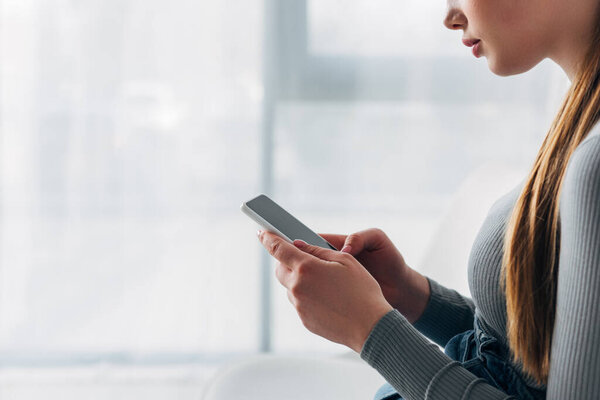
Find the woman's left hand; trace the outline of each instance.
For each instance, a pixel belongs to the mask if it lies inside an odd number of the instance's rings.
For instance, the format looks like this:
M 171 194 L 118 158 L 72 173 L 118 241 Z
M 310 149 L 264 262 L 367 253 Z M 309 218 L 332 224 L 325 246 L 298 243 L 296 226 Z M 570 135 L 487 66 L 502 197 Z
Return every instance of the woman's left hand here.
M 272 256 L 279 261 L 275 271 L 276 276 L 282 285 L 286 287 L 289 300 L 294 306 L 305 327 L 312 332 L 332 341 L 343 344 L 360 353 L 369 334 L 377 322 L 393 308 L 385 299 L 378 283 L 360 263 L 351 254 L 310 245 L 298 240 L 291 244 L 274 234 L 267 232 L 259 232 L 259 239 Z

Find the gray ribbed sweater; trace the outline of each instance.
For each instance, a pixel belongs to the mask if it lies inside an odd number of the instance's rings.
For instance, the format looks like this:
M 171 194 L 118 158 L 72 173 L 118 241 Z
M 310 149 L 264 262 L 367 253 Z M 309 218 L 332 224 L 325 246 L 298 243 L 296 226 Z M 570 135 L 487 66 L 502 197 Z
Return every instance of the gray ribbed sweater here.
M 431 296 L 425 312 L 413 326 L 396 310 L 389 312 L 376 325 L 370 334 L 361 352 L 361 357 L 377 370 L 406 399 L 509 399 L 507 395 L 484 382 L 445 355 L 437 346 L 426 339 L 423 334 L 443 347 L 453 335 L 473 328 L 474 313 L 482 321 L 484 331 L 506 343 L 506 320 L 505 297 L 500 285 L 500 274 L 505 227 L 523 184 L 521 183 L 492 206 L 474 242 L 469 259 L 469 283 L 473 301 L 430 280 Z M 597 125 L 572 155 L 567 168 L 559 205 L 561 233 L 556 317 L 551 356 L 551 367 L 547 387 L 547 399 L 600 399 L 600 124 Z

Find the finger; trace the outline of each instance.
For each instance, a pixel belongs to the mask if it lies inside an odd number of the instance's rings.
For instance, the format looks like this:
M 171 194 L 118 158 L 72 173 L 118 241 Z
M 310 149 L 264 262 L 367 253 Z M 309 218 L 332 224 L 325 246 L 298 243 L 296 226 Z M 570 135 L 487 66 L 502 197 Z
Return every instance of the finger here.
M 373 250 L 382 247 L 384 243 L 384 241 L 387 237 L 384 232 L 377 228 L 373 228 L 347 235 L 342 251 L 347 252 L 353 255 L 356 255 L 366 250 Z
M 341 250 L 343 247 L 344 243 L 346 239 L 346 235 L 336 234 L 318 234 L 322 237 L 328 242 L 333 245 L 336 249 Z
M 276 277 L 281 284 L 285 287 L 289 289 L 291 281 L 291 270 L 287 267 L 284 265 L 280 263 L 278 263 L 275 269 L 275 273 Z
M 294 306 L 296 306 L 296 300 L 289 290 L 287 292 L 287 296 L 290 303 Z
M 312 255 L 322 260 L 331 261 L 339 261 L 340 257 L 340 253 L 335 250 L 327 249 L 317 246 L 311 245 L 301 240 L 295 240 L 293 244 L 304 252 Z
M 270 232 L 261 231 L 259 235 L 259 239 L 268 252 L 275 258 L 282 263 L 290 267 L 306 259 L 306 254 L 301 251 L 296 247 L 282 238 Z

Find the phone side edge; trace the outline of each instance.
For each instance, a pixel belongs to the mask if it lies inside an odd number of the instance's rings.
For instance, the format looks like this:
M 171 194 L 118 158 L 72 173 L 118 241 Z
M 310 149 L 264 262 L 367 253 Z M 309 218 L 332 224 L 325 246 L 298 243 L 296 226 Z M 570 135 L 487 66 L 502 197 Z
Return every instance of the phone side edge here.
M 276 234 L 288 242 L 293 244 L 292 240 L 255 212 L 250 208 L 248 207 L 246 203 L 243 203 L 241 207 L 241 211 L 253 220 L 259 225 L 269 231 Z

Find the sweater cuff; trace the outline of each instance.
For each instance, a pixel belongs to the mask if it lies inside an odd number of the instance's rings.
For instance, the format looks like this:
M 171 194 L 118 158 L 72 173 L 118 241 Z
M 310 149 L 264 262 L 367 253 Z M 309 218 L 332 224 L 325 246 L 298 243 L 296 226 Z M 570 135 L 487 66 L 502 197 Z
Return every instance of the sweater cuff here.
M 422 398 L 427 389 L 429 377 L 435 375 L 437 364 L 444 364 L 450 360 L 440 351 L 435 344 L 431 343 L 416 331 L 412 325 L 396 310 L 392 310 L 382 317 L 375 326 L 365 342 L 360 354 L 361 358 L 374 368 L 405 398 Z M 437 352 L 434 356 L 437 362 L 431 363 L 423 362 L 423 347 L 435 346 Z
M 437 324 L 439 315 L 443 312 L 442 295 L 442 289 L 441 285 L 432 279 L 427 278 L 430 290 L 430 297 L 426 307 L 423 313 L 418 320 L 413 323 L 413 326 L 421 333 L 428 337 L 438 328 Z
M 506 395 L 486 384 L 483 379 L 479 379 L 440 351 L 438 347 L 419 334 L 413 326 L 396 310 L 392 310 L 382 317 L 375 326 L 366 341 L 360 354 L 361 358 L 374 368 L 407 400 L 418 399 L 505 399 Z
M 442 286 L 433 279 L 427 278 L 430 286 L 430 299 L 422 315 L 413 325 L 418 331 L 444 348 L 450 338 L 457 334 L 473 328 L 473 321 L 474 315 L 472 302 L 455 291 Z

